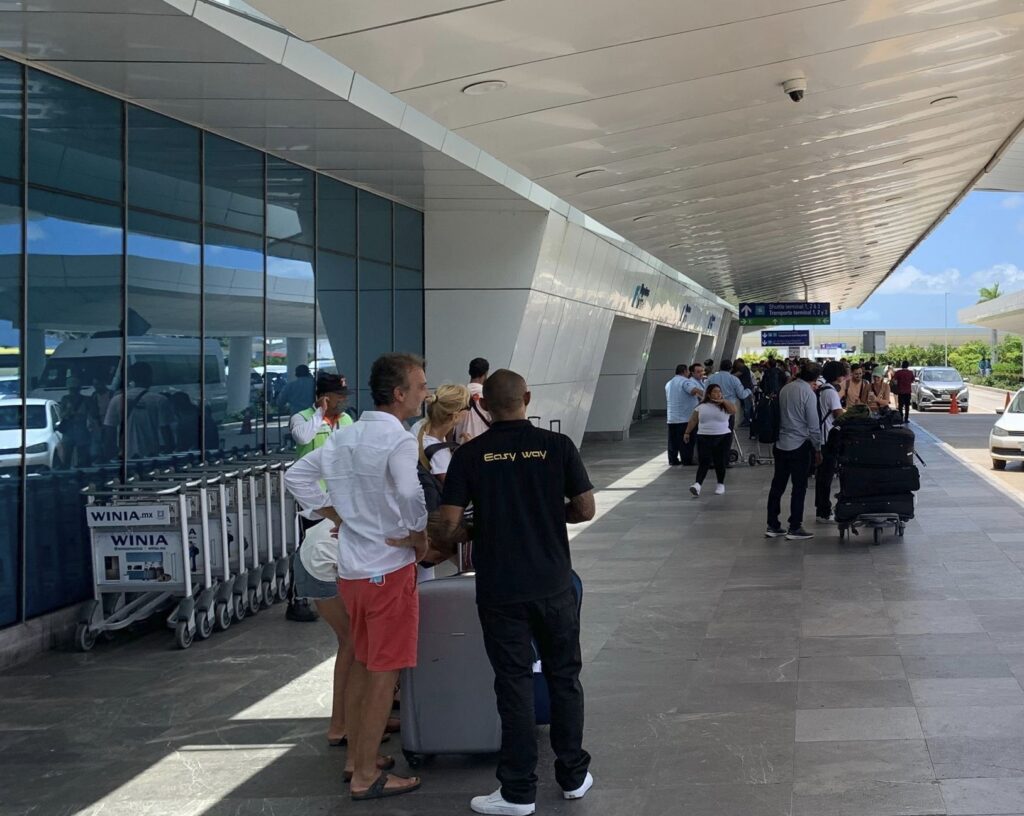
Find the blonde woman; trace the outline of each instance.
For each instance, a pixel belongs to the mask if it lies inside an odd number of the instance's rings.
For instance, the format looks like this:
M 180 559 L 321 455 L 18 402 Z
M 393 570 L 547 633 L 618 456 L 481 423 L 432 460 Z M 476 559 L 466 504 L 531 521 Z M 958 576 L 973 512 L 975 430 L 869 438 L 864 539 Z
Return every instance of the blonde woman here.
M 446 384 L 438 387 L 432 396 L 427 399 L 426 418 L 419 423 L 416 432 L 419 450 L 419 461 L 422 466 L 443 483 L 456 443 L 446 441 L 464 411 L 469 408 L 469 390 L 465 385 Z

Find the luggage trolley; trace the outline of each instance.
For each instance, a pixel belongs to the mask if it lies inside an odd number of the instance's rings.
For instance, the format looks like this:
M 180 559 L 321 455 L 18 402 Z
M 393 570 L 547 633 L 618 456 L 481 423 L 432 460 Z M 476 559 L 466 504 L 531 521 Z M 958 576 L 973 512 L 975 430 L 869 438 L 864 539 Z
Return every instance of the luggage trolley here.
M 907 518 L 895 513 L 870 513 L 859 515 L 851 521 L 838 523 L 838 528 L 840 541 L 846 540 L 848 534 L 859 535 L 859 529 L 871 529 L 874 545 L 879 545 L 884 531 L 891 527 L 897 536 L 901 538 L 904 536 Z
M 108 635 L 149 617 L 178 599 L 178 604 L 167 619 L 180 648 L 188 648 L 196 629 L 188 528 L 188 498 L 181 485 L 129 484 L 108 486 L 103 489 L 86 488 L 86 518 L 90 533 L 94 574 L 94 598 L 81 605 L 75 643 L 82 652 L 92 649 L 99 635 Z
M 228 586 L 218 592 L 217 602 L 224 605 L 223 610 L 218 609 L 215 616 L 219 625 L 224 622 L 222 614 L 229 610 L 235 621 L 241 621 L 249 614 L 256 615 L 261 608 L 262 586 L 258 550 L 253 533 L 256 529 L 254 492 L 256 480 L 251 463 L 224 461 L 196 466 L 193 474 L 219 475 L 224 496 L 221 523 L 225 533 L 222 547 L 231 578 Z
M 276 561 L 277 593 L 278 600 L 286 601 L 292 580 L 292 560 L 297 548 L 300 535 L 297 506 L 286 487 L 284 479 L 287 470 L 295 460 L 294 452 L 281 451 L 269 454 L 264 458 L 268 463 L 268 470 L 271 475 L 271 495 L 273 507 L 270 519 L 274 533 L 279 545 Z
M 188 523 L 190 550 L 194 548 L 193 542 L 198 539 L 205 542 L 195 557 L 203 556 L 201 570 L 204 589 L 197 596 L 196 607 L 200 614 L 197 618 L 197 633 L 202 640 L 212 633 L 214 627 L 220 631 L 227 630 L 235 616 L 236 599 L 231 571 L 231 559 L 229 551 L 230 534 L 227 513 L 230 482 L 231 472 L 219 473 L 172 472 L 162 475 L 162 480 L 184 484 L 185 488 L 198 493 L 198 507 L 190 500 Z M 193 564 L 193 572 L 197 572 L 199 564 Z

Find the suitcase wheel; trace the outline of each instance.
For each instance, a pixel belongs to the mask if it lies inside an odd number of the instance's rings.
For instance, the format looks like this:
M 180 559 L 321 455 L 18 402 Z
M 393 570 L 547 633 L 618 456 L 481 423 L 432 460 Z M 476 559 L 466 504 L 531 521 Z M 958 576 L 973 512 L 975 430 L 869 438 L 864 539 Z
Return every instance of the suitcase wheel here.
M 757 455 L 752 453 L 748 458 L 748 462 L 749 466 L 753 467 L 758 464 L 758 460 Z
M 739 452 L 732 448 L 729 453 L 728 460 L 730 464 L 736 464 L 739 460 Z
M 426 755 L 420 754 L 403 749 L 403 755 L 408 766 L 412 769 L 416 769 L 422 767 L 427 758 Z

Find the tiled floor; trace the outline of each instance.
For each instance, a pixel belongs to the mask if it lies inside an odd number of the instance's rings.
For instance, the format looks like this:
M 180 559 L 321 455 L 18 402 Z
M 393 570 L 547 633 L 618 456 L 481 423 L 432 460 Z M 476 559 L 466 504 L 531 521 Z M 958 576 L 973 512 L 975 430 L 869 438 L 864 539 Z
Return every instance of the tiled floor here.
M 715 816 L 876 816 L 928 814 L 1024 814 L 1024 587 L 1024 510 L 924 439 L 918 447 L 926 461 L 916 517 L 903 540 L 841 545 L 827 528 L 805 544 L 762 538 L 769 467 L 731 469 L 727 494 L 693 500 L 685 493 L 692 472 L 664 467 L 660 454 L 664 426 L 650 423 L 626 443 L 594 444 L 583 450 L 599 493 L 600 518 L 573 533 L 575 561 L 585 581 L 584 635 L 587 736 L 598 784 L 583 802 L 566 803 L 557 797 L 545 749 L 537 811 L 544 813 Z M 83 654 L 55 653 L 0 676 L 0 816 L 15 814 L 322 814 L 333 813 L 444 814 L 468 811 L 469 796 L 494 789 L 493 760 L 443 757 L 422 771 L 426 783 L 419 793 L 375 805 L 350 803 L 340 781 L 343 751 L 327 748 L 323 736 L 329 693 L 331 643 L 327 626 L 290 624 L 277 607 L 183 653 L 172 650 L 170 634 L 160 631 Z

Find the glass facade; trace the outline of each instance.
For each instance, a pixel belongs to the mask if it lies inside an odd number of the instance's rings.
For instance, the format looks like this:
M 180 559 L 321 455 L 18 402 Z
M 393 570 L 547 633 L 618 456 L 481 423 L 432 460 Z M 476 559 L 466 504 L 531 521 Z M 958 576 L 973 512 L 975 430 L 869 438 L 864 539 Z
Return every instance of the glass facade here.
M 298 369 L 342 371 L 350 382 L 350 406 L 358 411 L 369 407 L 365 383 L 373 358 L 390 349 L 423 353 L 423 226 L 421 213 L 325 176 L 64 80 L 0 58 L 0 627 L 65 607 L 91 596 L 91 561 L 80 490 L 91 482 L 143 472 L 177 457 L 212 458 L 244 450 L 268 450 L 288 443 L 288 416 L 308 406 L 304 387 L 291 387 Z

